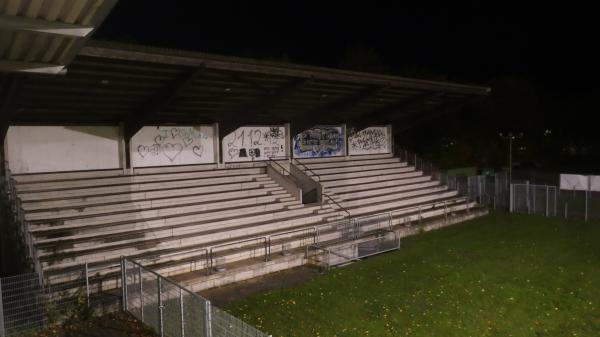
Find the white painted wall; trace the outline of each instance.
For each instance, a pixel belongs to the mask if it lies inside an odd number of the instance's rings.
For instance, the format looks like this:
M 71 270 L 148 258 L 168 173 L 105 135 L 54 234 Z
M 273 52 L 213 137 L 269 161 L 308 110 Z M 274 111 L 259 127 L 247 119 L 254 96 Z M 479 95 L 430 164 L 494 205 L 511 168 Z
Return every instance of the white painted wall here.
M 390 153 L 392 148 L 392 143 L 390 127 L 386 126 L 378 126 L 376 127 L 369 127 L 358 132 L 354 135 L 348 138 L 349 155 L 357 155 L 380 154 Z
M 223 154 L 223 162 L 240 162 L 266 160 L 271 157 L 280 157 L 287 156 L 287 139 L 286 126 L 244 126 L 237 129 L 223 138 L 222 144 Z
M 146 126 L 142 128 L 132 137 L 130 145 L 131 157 L 131 163 L 133 167 L 169 166 L 175 165 L 207 164 L 216 162 L 215 151 L 215 142 L 217 138 L 214 133 L 214 129 L 212 125 L 197 126 Z
M 320 126 L 315 126 L 296 135 L 293 140 L 293 154 L 295 158 L 314 158 L 340 156 L 346 156 L 346 138 L 345 125 L 327 126 L 329 125 L 318 125 Z
M 119 149 L 119 127 L 113 126 L 10 126 L 6 138 L 6 151 L 10 169 L 13 174 L 24 173 L 52 172 L 65 171 L 121 168 Z

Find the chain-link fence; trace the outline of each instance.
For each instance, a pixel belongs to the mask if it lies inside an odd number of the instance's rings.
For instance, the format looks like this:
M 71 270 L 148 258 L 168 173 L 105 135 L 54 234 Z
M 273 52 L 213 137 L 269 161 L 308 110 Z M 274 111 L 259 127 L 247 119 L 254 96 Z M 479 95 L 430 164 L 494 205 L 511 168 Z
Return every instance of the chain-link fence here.
M 511 190 L 510 207 L 510 211 L 516 213 L 521 213 L 548 216 L 554 216 L 558 215 L 558 190 L 556 186 L 527 184 L 512 184 Z
M 512 184 L 510 204 L 510 212 L 548 216 L 557 216 L 565 219 L 584 220 L 600 219 L 600 192 L 575 190 L 560 190 L 557 186 L 528 184 Z
M 267 337 L 266 334 L 211 304 L 209 300 L 203 298 L 155 272 L 146 268 L 137 262 L 124 258 L 122 262 L 122 282 L 126 286 L 122 287 L 123 309 L 154 330 L 159 336 L 176 337 Z

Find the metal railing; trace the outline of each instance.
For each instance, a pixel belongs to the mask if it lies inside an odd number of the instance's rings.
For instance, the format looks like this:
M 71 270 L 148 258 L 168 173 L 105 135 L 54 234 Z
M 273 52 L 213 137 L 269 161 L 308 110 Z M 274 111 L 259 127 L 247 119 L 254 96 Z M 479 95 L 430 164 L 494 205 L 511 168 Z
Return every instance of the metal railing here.
M 161 337 L 183 337 L 187 336 L 210 337 L 268 337 L 268 335 L 239 319 L 212 305 L 210 301 L 204 298 L 135 261 L 123 257 L 121 264 L 122 272 L 122 300 L 123 311 L 128 312 L 155 331 Z
M 316 177 L 317 178 L 316 181 L 320 183 L 321 179 L 320 175 L 315 172 L 315 171 L 311 169 L 306 165 L 295 158 L 292 159 L 292 164 L 298 166 L 300 166 L 302 171 L 304 171 L 308 175 L 312 177 Z M 310 175 L 308 174 L 309 172 L 310 174 Z
M 400 248 L 400 240 L 397 234 L 393 231 L 389 230 L 373 233 L 371 238 L 367 237 L 360 240 L 347 241 L 326 247 L 316 244 L 307 247 L 306 252 L 306 258 L 314 264 L 322 266 L 327 269 L 339 265 L 355 262 L 367 257 L 398 249 Z
M 332 203 L 338 207 L 339 209 L 345 213 L 346 213 L 347 217 L 352 217 L 352 214 L 345 208 L 335 200 L 328 194 L 326 193 L 322 193 L 323 196 L 327 197 L 330 201 Z

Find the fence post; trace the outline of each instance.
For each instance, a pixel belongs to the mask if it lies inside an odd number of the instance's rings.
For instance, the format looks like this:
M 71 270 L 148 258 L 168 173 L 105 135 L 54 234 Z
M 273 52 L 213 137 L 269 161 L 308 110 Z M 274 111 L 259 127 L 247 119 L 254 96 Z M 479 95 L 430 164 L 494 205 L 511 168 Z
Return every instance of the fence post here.
M 509 212 L 512 213 L 514 212 L 514 185 L 512 184 L 510 184 L 509 189 Z
M 533 189 L 533 212 L 531 213 L 535 214 L 536 210 L 536 186 L 534 186 Z
M 121 259 L 121 275 L 122 305 L 123 312 L 127 312 L 126 283 L 126 272 L 125 259 L 123 256 Z
M 142 268 L 142 266 L 138 264 L 139 289 L 140 295 L 140 315 L 141 321 L 143 324 L 144 320 L 144 304 L 143 287 Z
M 550 186 L 546 185 L 546 216 L 547 218 L 549 215 L 549 187 Z
M 5 337 L 4 317 L 3 311 L 3 307 L 2 288 L 2 280 L 0 277 L 0 337 Z
M 212 337 L 212 325 L 211 308 L 211 304 L 209 300 L 208 299 L 205 303 L 205 326 L 206 332 L 205 336 L 208 337 Z
M 557 216 L 557 198 L 558 190 L 556 186 L 554 189 L 554 216 Z
M 585 192 L 585 220 L 587 223 L 588 219 L 588 196 L 589 192 L 587 189 Z
M 183 292 L 183 288 L 179 287 L 180 297 L 180 306 L 181 324 L 181 337 L 185 337 L 185 327 L 184 312 L 184 308 L 183 299 L 184 301 Z
M 162 286 L 161 282 L 161 278 L 158 274 L 157 277 L 157 289 L 158 301 L 159 327 L 160 337 L 164 337 L 163 318 L 163 307 L 161 291 Z
M 565 219 L 568 219 L 568 202 L 565 202 L 565 209 L 564 213 L 565 215 L 564 214 Z
M 87 306 L 89 309 L 90 305 L 90 293 L 88 271 L 88 263 L 86 262 L 84 266 L 85 277 L 86 289 L 86 296 Z

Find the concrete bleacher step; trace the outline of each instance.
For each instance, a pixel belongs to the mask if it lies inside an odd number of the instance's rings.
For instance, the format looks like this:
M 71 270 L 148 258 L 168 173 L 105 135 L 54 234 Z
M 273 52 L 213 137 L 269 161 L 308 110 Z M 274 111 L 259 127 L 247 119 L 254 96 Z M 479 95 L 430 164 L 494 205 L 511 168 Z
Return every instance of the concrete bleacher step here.
M 322 220 L 322 216 L 311 216 L 312 209 L 309 208 L 305 214 L 294 214 L 290 216 L 289 212 L 271 213 L 270 219 L 261 218 L 262 222 L 231 227 L 224 231 L 222 223 L 216 222 L 211 224 L 210 228 L 204 228 L 178 236 L 170 236 L 146 240 L 151 242 L 142 242 L 138 239 L 129 241 L 105 244 L 101 246 L 96 245 L 64 249 L 57 253 L 51 250 L 47 251 L 39 251 L 42 267 L 49 270 L 65 268 L 87 262 L 95 262 L 118 258 L 120 256 L 134 255 L 144 253 L 152 254 L 160 250 L 178 248 L 182 249 L 199 248 L 217 240 L 229 239 L 233 241 L 239 237 L 260 235 L 261 233 L 278 230 L 284 230 L 291 227 L 308 225 Z
M 274 187 L 272 188 L 262 188 L 247 190 L 241 190 L 230 192 L 205 194 L 199 195 L 191 195 L 179 197 L 165 198 L 131 202 L 123 202 L 116 204 L 93 206 L 79 207 L 49 211 L 28 212 L 24 215 L 27 221 L 41 221 L 55 219 L 64 219 L 76 217 L 83 217 L 96 215 L 109 214 L 139 212 L 145 210 L 172 207 L 178 207 L 210 202 L 221 201 L 235 201 L 238 199 L 271 195 L 273 192 L 284 190 L 280 187 Z
M 326 168 L 315 169 L 311 168 L 312 171 L 319 175 L 323 175 L 337 173 L 349 173 L 365 171 L 369 171 L 387 169 L 392 169 L 397 168 L 408 167 L 405 162 L 398 162 L 394 163 L 390 163 L 369 165 L 351 166 L 338 167 Z
M 298 246 L 291 242 L 289 247 L 293 250 L 289 254 L 285 255 L 278 254 L 279 250 L 272 251 L 269 260 L 265 261 L 263 257 L 256 253 L 239 256 L 232 255 L 225 258 L 224 271 L 220 272 L 213 272 L 208 276 L 205 268 L 195 269 L 187 267 L 179 268 L 167 266 L 156 266 L 160 272 L 170 276 L 171 278 L 195 291 L 201 290 L 247 279 L 304 264 L 305 260 L 304 251 L 300 249 L 294 249 Z M 435 210 L 423 214 L 426 221 L 435 221 L 435 219 L 440 217 L 439 210 Z M 338 244 L 340 239 L 336 236 L 328 236 L 328 234 L 324 234 L 324 241 L 322 245 L 327 247 L 329 241 L 333 244 Z M 469 206 L 463 204 L 455 208 L 455 212 L 463 212 Z M 396 224 L 394 229 L 399 230 L 398 227 L 404 224 Z
M 111 178 L 102 178 L 82 179 L 65 181 L 49 182 L 28 183 L 18 184 L 16 186 L 18 192 L 38 192 L 56 190 L 63 190 L 95 186 L 104 186 L 129 185 L 137 183 L 170 181 L 209 178 L 214 178 L 265 173 L 265 168 L 246 168 L 244 169 L 230 169 L 190 172 L 161 174 L 141 175 L 124 176 Z
M 320 183 L 328 188 L 332 187 L 352 185 L 358 185 L 368 183 L 386 181 L 401 179 L 404 179 L 422 176 L 423 173 L 420 171 L 412 171 L 410 172 L 393 174 L 377 175 L 365 177 L 346 178 L 344 179 L 325 181 L 323 181 Z
M 234 183 L 217 185 L 171 189 L 143 192 L 124 193 L 98 196 L 94 196 L 36 201 L 25 201 L 21 203 L 22 207 L 24 211 L 40 211 L 49 210 L 78 209 L 83 207 L 101 205 L 113 205 L 125 202 L 144 201 L 195 195 L 199 196 L 212 194 L 216 192 L 232 192 L 265 188 L 264 182 L 244 182 L 242 183 Z
M 340 193 L 336 194 L 343 201 L 348 201 L 365 198 L 382 195 L 391 194 L 398 194 L 423 189 L 440 187 L 441 186 L 438 181 L 432 181 L 434 180 L 423 183 L 404 185 L 399 186 L 366 190 L 355 192 Z
M 367 191 L 384 189 L 389 188 L 406 188 L 410 185 L 421 184 L 433 184 L 431 183 L 439 184 L 439 182 L 435 181 L 429 176 L 425 176 L 421 175 L 421 176 L 409 178 L 402 179 L 398 179 L 353 185 L 331 186 L 326 187 L 325 189 L 333 194 L 336 194 L 342 196 L 348 193 Z
M 118 177 L 124 175 L 124 169 L 109 169 L 107 170 L 97 170 L 81 171 L 67 172 L 45 173 L 16 174 L 12 175 L 17 183 L 29 183 L 49 181 L 80 179 L 108 177 Z
M 391 158 L 396 158 L 391 154 L 376 154 L 372 155 L 350 156 L 347 157 L 339 156 L 334 157 L 312 158 L 301 158 L 295 159 L 304 164 L 322 163 L 337 162 L 355 161 L 366 160 L 371 160 Z
M 405 199 L 409 199 L 418 196 L 436 194 L 447 190 L 447 186 L 443 185 L 438 185 L 438 186 L 413 190 L 409 191 L 372 196 L 359 198 L 355 198 L 351 200 L 341 201 L 340 205 L 346 208 L 359 207 L 364 207 L 368 205 L 395 200 Z
M 367 160 L 350 160 L 346 161 L 324 162 L 313 163 L 307 160 L 308 161 L 301 160 L 302 165 L 306 166 L 312 170 L 324 169 L 329 168 L 340 167 L 346 167 L 368 165 L 380 164 L 399 163 L 406 163 L 399 160 L 401 159 L 392 157 L 392 158 L 379 159 Z
M 134 174 L 136 175 L 165 173 L 190 172 L 212 170 L 218 169 L 217 164 L 194 164 L 192 165 L 182 165 L 170 166 L 148 167 L 138 167 L 134 168 Z
M 138 192 L 159 191 L 159 190 L 185 188 L 207 186 L 216 186 L 229 183 L 235 183 L 254 182 L 257 177 L 267 177 L 266 173 L 261 174 L 211 178 L 180 180 L 160 182 L 149 182 L 126 185 L 103 187 L 84 187 L 76 189 L 39 192 L 19 192 L 19 196 L 23 202 L 28 201 L 51 200 L 70 198 L 86 198 L 92 196 L 103 196 L 115 194 Z
M 438 200 L 455 197 L 457 195 L 457 191 L 449 191 L 441 193 L 437 193 L 429 195 L 398 200 L 394 201 L 385 202 L 364 206 L 359 206 L 352 208 L 347 208 L 352 215 L 356 216 L 371 213 L 378 213 L 385 212 L 417 205 L 424 203 L 429 203 Z
M 40 224 L 36 226 L 30 226 L 30 232 L 36 238 L 41 236 L 50 237 L 63 236 L 78 235 L 86 233 L 97 234 L 102 234 L 132 230 L 150 230 L 154 228 L 181 226 L 198 223 L 200 214 L 202 220 L 207 221 L 245 215 L 260 213 L 266 210 L 286 209 L 290 205 L 300 204 L 298 201 L 279 202 L 271 197 L 259 201 L 249 200 L 247 205 L 234 205 L 228 204 L 222 205 L 223 207 L 208 211 L 207 210 L 176 214 L 169 216 L 158 216 L 151 218 L 133 219 L 129 221 L 117 221 L 110 223 L 103 219 L 93 223 L 86 221 L 88 219 L 80 219 L 69 221 L 65 221 L 57 225 L 47 224 Z
M 165 275 L 171 276 L 175 279 L 185 279 L 190 272 L 195 272 L 198 278 L 205 278 L 207 266 L 205 260 L 206 256 L 201 255 L 192 249 L 191 251 L 171 255 L 166 251 L 152 258 L 152 264 L 147 264 L 153 269 Z M 227 270 L 235 270 L 234 265 L 245 265 L 251 259 L 260 265 L 269 266 L 270 262 L 265 262 L 257 260 L 256 250 L 248 249 L 239 252 L 233 248 L 232 253 L 220 252 L 219 255 L 230 254 L 225 256 L 227 261 Z M 449 206 L 443 209 L 425 210 L 417 214 L 413 208 L 412 212 L 413 222 L 416 216 L 423 220 L 433 216 L 435 211 L 439 215 L 440 211 L 459 212 L 461 207 L 466 207 L 464 202 L 455 206 Z M 311 243 L 310 239 L 300 234 L 300 238 L 297 236 L 292 236 L 286 239 L 289 244 L 288 248 L 292 248 L 302 247 Z M 335 241 L 339 236 L 339 232 L 324 231 L 320 235 L 324 241 L 330 240 Z M 208 278 L 224 281 L 221 283 L 210 283 L 213 285 L 219 285 L 232 282 L 232 279 L 222 279 L 218 276 L 227 274 L 211 274 Z M 115 266 L 113 271 L 109 269 L 105 273 L 113 272 L 118 275 L 118 258 L 112 262 Z M 49 270 L 47 274 L 54 275 L 60 278 L 61 269 Z M 280 246 L 273 246 L 271 258 L 277 258 L 277 252 Z M 401 218 L 396 217 L 393 221 L 396 221 L 395 225 L 403 224 Z M 276 271 L 268 267 L 269 272 Z M 439 203 L 439 207 L 447 205 Z M 233 275 L 240 276 L 237 271 Z M 136 258 L 143 258 L 143 256 L 136 256 Z M 290 266 L 284 266 L 285 269 Z M 114 285 L 108 287 L 114 287 Z
M 341 173 L 335 173 L 323 175 L 319 174 L 319 181 L 325 183 L 331 180 L 354 179 L 358 179 L 367 177 L 387 175 L 407 173 L 415 171 L 413 167 L 402 167 L 398 168 L 386 169 L 364 171 Z
M 265 196 L 254 196 L 232 200 L 218 201 L 214 202 L 212 201 L 187 205 L 178 205 L 167 207 L 123 213 L 96 215 L 85 217 L 78 217 L 48 222 L 33 223 L 32 229 L 43 227 L 54 227 L 65 226 L 78 227 L 105 226 L 109 227 L 113 224 L 120 224 L 126 222 L 150 220 L 151 219 L 164 219 L 169 217 L 190 214 L 199 214 L 204 212 L 222 209 L 228 209 L 233 207 L 248 206 L 259 204 L 279 202 L 278 196 L 267 195 Z M 283 194 L 284 197 L 289 195 Z

